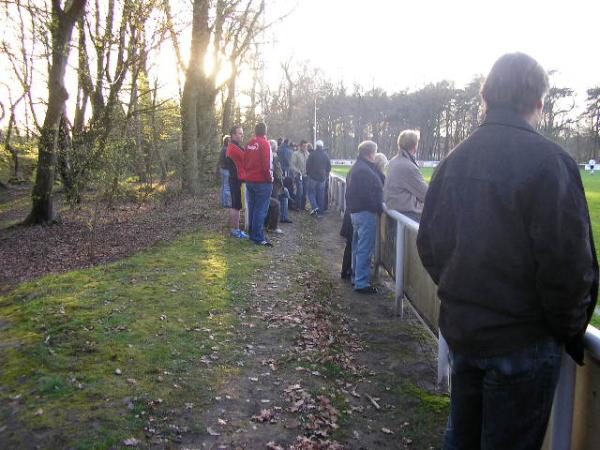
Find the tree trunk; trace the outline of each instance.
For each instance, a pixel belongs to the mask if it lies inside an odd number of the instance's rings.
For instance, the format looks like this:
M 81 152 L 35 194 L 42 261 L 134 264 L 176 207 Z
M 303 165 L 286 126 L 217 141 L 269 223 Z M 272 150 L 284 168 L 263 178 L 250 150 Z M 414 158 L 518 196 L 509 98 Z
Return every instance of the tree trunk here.
M 221 127 L 223 135 L 228 134 L 230 130 L 233 125 L 233 118 L 235 102 L 236 87 L 236 83 L 237 73 L 233 71 L 232 75 L 227 85 L 227 97 L 223 105 L 222 120 L 222 127 Z
M 52 60 L 49 68 L 48 91 L 48 105 L 38 144 L 38 163 L 35 182 L 32 195 L 32 209 L 25 221 L 26 225 L 37 224 L 51 224 L 57 220 L 57 215 L 54 209 L 52 191 L 54 181 L 57 156 L 56 149 L 59 132 L 59 123 L 65 109 L 65 104 L 68 94 L 64 84 L 65 71 L 70 49 L 69 44 L 75 22 L 82 13 L 87 0 L 73 0 L 68 8 L 63 11 L 58 0 L 53 0 L 52 5 L 52 22 L 51 26 L 52 46 Z
M 196 111 L 198 92 L 198 85 L 192 79 L 190 75 L 192 64 L 190 64 L 190 69 L 188 69 L 188 76 L 184 85 L 181 107 L 182 127 L 182 187 L 185 192 L 194 195 L 198 193 L 199 183 L 198 175 L 197 142 L 197 116 Z
M 18 181 L 19 177 L 19 163 L 18 152 L 16 148 L 12 146 L 11 141 L 12 136 L 12 132 L 15 122 L 15 118 L 14 107 L 12 107 L 10 113 L 9 123 L 8 124 L 4 141 L 5 148 L 9 151 L 13 160 L 13 173 L 12 178 Z
M 194 0 L 191 51 L 190 60 L 188 65 L 181 103 L 182 129 L 182 165 L 181 169 L 182 179 L 182 187 L 185 192 L 195 195 L 199 192 L 199 177 L 198 166 L 199 138 L 200 130 L 198 129 L 199 117 L 198 107 L 203 79 L 207 77 L 203 74 L 203 62 L 210 40 L 209 17 L 209 0 Z

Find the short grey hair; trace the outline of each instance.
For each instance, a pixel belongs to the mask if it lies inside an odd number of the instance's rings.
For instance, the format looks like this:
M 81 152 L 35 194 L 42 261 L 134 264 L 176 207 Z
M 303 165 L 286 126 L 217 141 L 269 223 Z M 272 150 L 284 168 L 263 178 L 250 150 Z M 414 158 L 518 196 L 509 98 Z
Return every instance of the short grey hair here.
M 272 139 L 270 140 L 269 141 L 270 147 L 272 152 L 276 152 L 278 148 L 278 145 L 276 140 Z
M 420 137 L 419 131 L 415 130 L 404 130 L 398 135 L 397 143 L 399 150 L 404 150 L 408 151 L 418 145 Z
M 371 154 L 377 152 L 378 147 L 376 143 L 370 140 L 366 140 L 361 142 L 358 146 L 358 153 L 360 157 L 366 157 Z
M 497 108 L 508 108 L 522 115 L 527 115 L 536 110 L 538 104 L 544 97 L 548 90 L 549 85 L 548 76 L 542 66 L 531 56 L 519 52 L 504 54 L 496 61 L 481 88 L 481 96 L 486 105 L 486 110 Z

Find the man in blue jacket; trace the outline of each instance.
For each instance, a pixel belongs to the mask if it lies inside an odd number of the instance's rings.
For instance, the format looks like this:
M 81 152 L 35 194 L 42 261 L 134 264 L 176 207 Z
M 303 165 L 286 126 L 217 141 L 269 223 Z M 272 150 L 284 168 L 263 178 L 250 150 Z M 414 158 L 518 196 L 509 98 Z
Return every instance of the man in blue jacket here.
M 542 444 L 550 413 L 564 348 L 579 364 L 583 362 L 583 336 L 595 306 L 598 286 L 598 269 L 587 205 L 577 164 L 561 147 L 534 131 L 541 118 L 548 81 L 546 72 L 533 58 L 521 53 L 503 55 L 494 65 L 481 90 L 485 108 L 485 118 L 479 128 L 456 148 L 438 167 L 426 196 L 417 243 L 422 262 L 436 284 L 441 302 L 439 327 L 450 348 L 452 385 L 450 414 L 444 449 L 539 449 Z
M 346 206 L 349 210 L 353 229 L 352 250 L 352 266 L 354 278 L 355 291 L 362 294 L 377 294 L 377 289 L 371 285 L 371 260 L 374 252 L 377 230 L 378 216 L 382 211 L 384 175 L 377 170 L 374 163 L 377 144 L 372 141 L 362 141 L 358 147 L 358 157 L 347 177 L 346 200 Z

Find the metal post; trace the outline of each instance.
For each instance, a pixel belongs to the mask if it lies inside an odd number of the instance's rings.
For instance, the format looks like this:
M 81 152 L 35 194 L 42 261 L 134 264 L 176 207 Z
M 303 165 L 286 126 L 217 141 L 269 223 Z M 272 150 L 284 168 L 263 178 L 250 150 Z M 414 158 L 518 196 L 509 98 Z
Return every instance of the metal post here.
M 396 222 L 396 255 L 395 276 L 396 280 L 395 287 L 395 315 L 399 314 L 401 318 L 404 318 L 404 231 L 405 225 L 397 221 Z
M 449 351 L 449 347 L 440 331 L 438 334 L 438 354 L 437 381 L 438 389 L 442 389 L 446 387 L 450 390 L 450 382 Z
M 563 352 L 560 374 L 553 405 L 552 434 L 551 450 L 569 450 L 571 446 L 572 431 L 574 404 L 576 367 L 574 362 L 567 354 Z
M 246 231 L 249 235 L 250 231 L 249 226 L 250 222 L 249 215 L 249 209 L 248 192 L 246 188 L 246 183 L 242 183 L 242 197 L 244 200 L 244 222 Z
M 382 219 L 380 214 L 377 219 L 377 227 L 375 247 L 374 269 L 373 278 L 374 281 L 377 281 L 379 276 L 379 267 L 381 263 L 381 227 Z
M 313 148 L 317 149 L 316 148 L 316 143 L 317 137 L 316 139 L 317 131 L 317 101 L 315 96 L 314 103 L 314 120 L 313 125 L 314 123 L 313 130 Z

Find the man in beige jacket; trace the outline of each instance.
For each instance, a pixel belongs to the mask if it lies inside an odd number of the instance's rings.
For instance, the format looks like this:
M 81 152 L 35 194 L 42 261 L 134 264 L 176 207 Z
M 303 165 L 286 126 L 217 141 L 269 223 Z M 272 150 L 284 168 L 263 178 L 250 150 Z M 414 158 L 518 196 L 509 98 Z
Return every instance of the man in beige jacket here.
M 306 164 L 309 154 L 307 140 L 302 140 L 297 150 L 292 154 L 291 163 L 291 171 L 293 175 L 296 192 L 296 209 L 304 211 L 306 206 L 307 186 L 307 179 Z
M 425 197 L 428 187 L 416 162 L 415 157 L 419 140 L 419 135 L 417 131 L 411 130 L 403 130 L 398 137 L 398 154 L 389 162 L 387 175 L 384 186 L 384 201 L 387 207 L 396 210 L 414 220 L 419 222 L 421 217 Z

